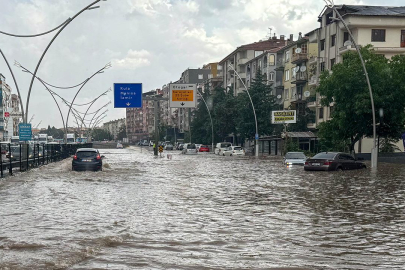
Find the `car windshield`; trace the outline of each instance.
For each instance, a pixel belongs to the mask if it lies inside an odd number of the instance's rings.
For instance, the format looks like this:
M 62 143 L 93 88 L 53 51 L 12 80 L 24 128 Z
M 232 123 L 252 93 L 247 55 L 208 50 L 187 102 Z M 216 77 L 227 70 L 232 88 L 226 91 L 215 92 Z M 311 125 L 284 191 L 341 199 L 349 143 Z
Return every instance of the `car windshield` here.
M 76 155 L 79 159 L 92 158 L 96 158 L 97 156 L 97 152 L 93 151 L 80 151 L 76 153 Z
M 285 157 L 287 159 L 304 159 L 307 157 L 303 154 L 305 153 L 287 153 Z
M 242 149 L 242 147 L 234 147 L 233 149 L 237 151 L 243 150 Z
M 222 143 L 221 146 L 221 148 L 226 148 L 231 146 L 231 144 L 229 143 Z
M 311 159 L 334 159 L 336 155 L 336 153 L 320 153 L 316 155 Z
M 187 147 L 187 149 L 196 149 L 196 145 L 194 144 L 188 144 Z

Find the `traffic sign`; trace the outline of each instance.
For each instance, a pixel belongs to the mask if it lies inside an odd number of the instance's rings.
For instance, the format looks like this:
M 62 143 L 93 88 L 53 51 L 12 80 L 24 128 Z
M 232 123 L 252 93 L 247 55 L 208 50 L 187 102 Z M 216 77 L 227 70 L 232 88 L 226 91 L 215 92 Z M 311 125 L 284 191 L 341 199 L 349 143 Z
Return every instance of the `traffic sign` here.
M 159 152 L 162 153 L 163 151 L 163 146 L 159 146 Z
M 4 117 L 10 117 L 10 113 L 8 112 L 4 112 Z
M 22 113 L 20 112 L 13 112 L 9 113 L 9 116 L 13 118 L 21 118 L 22 117 Z
M 259 135 L 257 134 L 255 134 L 255 140 L 258 140 L 259 139 Z
M 30 123 L 26 124 L 27 123 L 20 123 L 19 126 L 19 140 L 22 141 L 28 141 L 32 139 L 32 127 Z
M 196 84 L 170 84 L 170 90 L 169 107 L 174 108 L 195 108 L 196 106 L 196 100 L 197 88 Z
M 140 83 L 115 83 L 114 86 L 114 108 L 141 108 L 142 106 L 142 84 Z

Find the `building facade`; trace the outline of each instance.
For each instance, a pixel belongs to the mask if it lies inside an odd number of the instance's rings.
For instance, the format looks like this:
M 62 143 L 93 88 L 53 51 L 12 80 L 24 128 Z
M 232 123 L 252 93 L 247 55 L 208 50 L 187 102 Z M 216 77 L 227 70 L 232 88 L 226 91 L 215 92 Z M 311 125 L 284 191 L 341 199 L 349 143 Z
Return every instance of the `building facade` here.
M 107 122 L 103 124 L 103 129 L 109 132 L 112 136 L 114 140 L 117 140 L 119 132 L 120 132 L 121 128 L 125 126 L 126 124 L 126 119 L 124 118 L 120 119 L 119 119 Z

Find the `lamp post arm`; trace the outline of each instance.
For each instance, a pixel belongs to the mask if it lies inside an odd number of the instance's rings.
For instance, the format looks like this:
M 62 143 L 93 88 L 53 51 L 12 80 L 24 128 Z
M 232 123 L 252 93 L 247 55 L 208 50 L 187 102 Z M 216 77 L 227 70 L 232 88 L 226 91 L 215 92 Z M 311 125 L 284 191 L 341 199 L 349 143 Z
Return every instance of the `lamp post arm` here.
M 63 25 L 60 29 L 52 39 L 41 56 L 40 60 L 38 62 L 33 75 L 28 92 L 26 104 L 26 108 L 25 113 L 26 111 L 25 118 L 25 123 L 27 123 L 30 97 L 34 80 L 37 73 L 40 65 L 45 55 L 50 47 L 54 41 L 65 28 L 77 17 L 86 10 L 95 4 L 101 1 L 102 0 L 96 0 L 81 10 L 71 18 L 69 18 L 67 22 L 63 24 Z
M 199 94 L 203 101 L 207 109 L 210 119 L 211 123 L 212 135 L 212 151 L 214 151 L 214 135 L 213 122 L 209 108 L 202 94 L 197 90 L 198 95 Z
M 13 34 L 1 31 L 0 30 L 0 34 L 2 34 L 14 37 L 21 37 L 23 38 L 36 37 L 40 36 L 45 35 L 54 31 L 58 29 L 68 23 L 71 19 L 72 18 L 68 18 L 68 19 L 58 26 L 48 31 L 42 33 L 29 35 L 23 35 Z

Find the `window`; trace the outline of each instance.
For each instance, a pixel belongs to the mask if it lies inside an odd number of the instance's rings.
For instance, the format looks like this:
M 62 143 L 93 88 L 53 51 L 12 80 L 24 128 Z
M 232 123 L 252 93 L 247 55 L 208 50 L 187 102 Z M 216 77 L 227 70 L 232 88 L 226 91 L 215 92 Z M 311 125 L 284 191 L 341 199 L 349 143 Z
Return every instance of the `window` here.
M 372 29 L 372 34 L 371 41 L 374 42 L 385 42 L 385 29 Z
M 320 41 L 320 47 L 322 48 L 320 48 L 322 52 L 325 48 L 325 39 L 324 39 Z
M 289 98 L 289 89 L 285 89 L 284 92 L 285 100 L 288 100 Z
M 331 38 L 331 47 L 335 46 L 336 42 L 336 35 L 332 35 Z
M 319 119 L 323 119 L 324 108 L 319 108 Z
M 322 73 L 325 69 L 325 62 L 321 62 L 320 65 L 320 70 Z
M 333 16 L 333 11 L 329 13 L 326 15 L 326 25 L 328 25 L 332 23 L 332 19 L 331 19 Z
M 274 72 L 270 72 L 269 75 L 269 81 L 274 81 Z
M 289 51 L 286 51 L 285 54 L 285 61 L 288 62 L 289 60 L 289 55 L 290 55 Z
M 301 53 L 306 54 L 307 52 L 307 44 L 302 44 L 301 47 Z
M 269 58 L 269 65 L 274 66 L 275 64 L 275 55 L 270 55 Z
M 348 32 L 344 32 L 343 45 L 344 47 L 345 42 L 348 41 L 349 41 L 349 33 Z
M 405 30 L 401 30 L 401 42 L 400 46 L 403 47 L 405 47 Z
M 213 74 L 208 74 L 208 79 L 212 79 L 213 78 Z
M 293 67 L 291 71 L 292 73 L 292 78 L 296 78 L 296 69 L 294 68 Z
M 290 77 L 290 70 L 286 70 L 285 73 L 285 81 L 289 81 Z
M 201 80 L 203 79 L 203 74 L 198 74 L 198 79 Z
M 240 54 L 240 58 L 242 59 L 247 58 L 247 51 L 241 51 Z
M 330 62 L 330 68 L 334 68 L 333 67 L 335 63 L 335 59 L 331 59 Z

